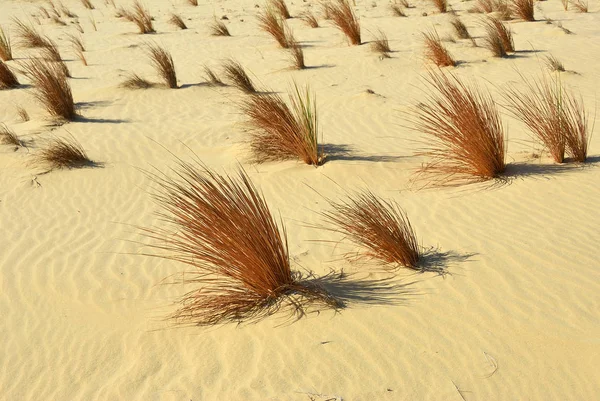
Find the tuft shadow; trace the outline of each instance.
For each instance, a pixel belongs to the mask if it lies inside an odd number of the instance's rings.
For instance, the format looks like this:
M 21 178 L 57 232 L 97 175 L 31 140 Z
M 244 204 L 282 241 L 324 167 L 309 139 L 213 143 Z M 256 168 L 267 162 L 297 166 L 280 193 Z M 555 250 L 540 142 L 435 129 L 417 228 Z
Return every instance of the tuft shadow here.
M 436 248 L 428 248 L 423 250 L 420 258 L 419 267 L 422 272 L 434 272 L 442 275 L 449 274 L 448 269 L 451 266 L 460 263 L 468 261 L 473 257 L 477 255 L 476 253 L 461 253 L 454 251 L 449 251 L 443 252 Z
M 93 118 L 81 116 L 77 116 L 73 121 L 75 122 L 88 123 L 112 124 L 128 123 L 131 120 L 119 119 L 115 119 L 97 118 Z
M 185 84 L 179 86 L 179 89 L 184 89 L 196 87 L 223 87 L 226 85 L 216 85 L 210 82 L 201 82 L 197 83 Z
M 77 108 L 83 110 L 89 109 L 95 107 L 104 107 L 110 105 L 110 101 L 90 101 L 86 102 L 78 102 L 76 105 Z
M 321 65 L 316 65 L 306 66 L 301 70 L 323 69 L 333 68 L 336 66 L 332 64 L 323 64 Z M 301 71 L 300 69 L 299 71 Z
M 403 156 L 377 155 L 368 155 L 355 153 L 354 148 L 349 145 L 343 144 L 324 144 L 320 146 L 325 156 L 325 163 L 332 161 L 357 161 L 380 162 L 393 162 L 405 157 Z

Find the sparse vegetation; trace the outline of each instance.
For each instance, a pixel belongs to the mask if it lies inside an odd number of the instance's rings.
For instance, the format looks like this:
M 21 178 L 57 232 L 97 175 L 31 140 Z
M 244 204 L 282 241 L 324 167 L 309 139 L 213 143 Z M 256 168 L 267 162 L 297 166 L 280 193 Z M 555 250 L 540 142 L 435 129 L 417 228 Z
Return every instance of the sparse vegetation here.
M 215 86 L 225 86 L 225 85 L 222 81 L 208 66 L 204 65 L 203 68 L 204 74 L 207 81 L 210 85 Z
M 0 90 L 9 89 L 19 86 L 19 82 L 16 76 L 4 62 L 0 60 Z
M 588 11 L 588 5 L 587 1 L 583 0 L 571 0 L 571 4 L 576 11 L 580 13 L 587 13 Z
M 563 72 L 565 71 L 565 68 L 561 61 L 556 58 L 555 56 L 551 55 L 546 55 L 545 57 L 545 61 L 546 65 L 550 71 L 554 71 Z
M 11 42 L 9 34 L 7 33 L 0 26 L 0 60 L 5 62 L 13 59 Z
M 33 163 L 37 165 L 42 165 L 47 167 L 51 170 L 60 169 L 68 169 L 88 167 L 95 167 L 97 163 L 89 159 L 81 144 L 72 138 L 53 138 L 48 141 L 46 147 L 37 152 L 34 156 Z
M 223 64 L 223 68 L 225 77 L 232 83 L 232 85 L 244 92 L 250 94 L 256 93 L 256 89 L 253 84 L 251 80 L 240 63 L 232 59 L 228 59 Z
M 309 10 L 305 11 L 307 12 L 302 13 L 299 17 L 305 24 L 312 28 L 318 28 L 319 24 L 317 19 L 315 15 Z
M 448 5 L 447 0 L 430 0 L 437 10 L 441 13 L 446 13 L 448 10 Z
M 383 31 L 379 29 L 374 35 L 374 39 L 371 43 L 372 51 L 379 53 L 383 57 L 388 58 L 391 51 L 388 39 L 386 35 Z
M 28 113 L 24 108 L 20 106 L 16 106 L 17 115 L 18 115 L 21 121 L 25 122 L 30 120 L 29 114 Z
M 351 6 L 348 0 L 336 0 L 336 3 L 329 3 L 328 10 L 328 14 L 336 27 L 345 34 L 351 45 L 361 45 L 361 32 L 360 23 Z
M 211 35 L 214 36 L 231 36 L 229 31 L 227 27 L 223 22 L 216 19 L 214 19 L 209 25 L 209 30 Z
M 482 21 L 485 28 L 486 35 L 484 38 L 484 46 L 491 51 L 495 57 L 506 57 L 508 52 L 509 53 L 515 52 L 512 34 L 509 28 L 499 20 L 491 16 Z
M 272 9 L 267 9 L 264 11 L 259 13 L 257 17 L 259 22 L 260 29 L 272 36 L 282 48 L 288 48 L 289 46 L 287 39 L 287 27 L 285 23 L 282 19 L 278 17 Z
M 26 24 L 17 18 L 13 18 L 13 21 L 16 26 L 17 36 L 18 40 L 18 44 L 22 47 L 31 48 L 43 47 L 47 46 L 46 40 L 36 31 L 34 27 Z
M 285 2 L 285 0 L 268 0 L 268 8 L 272 8 L 277 11 L 277 12 L 282 19 L 287 19 L 291 18 L 289 11 Z
M 442 43 L 436 31 L 432 31 L 423 33 L 424 40 L 425 46 L 425 57 L 436 65 L 440 67 L 449 66 L 455 66 L 456 62 Z
M 516 17 L 526 21 L 535 21 L 534 14 L 534 0 L 512 0 L 512 12 Z
M 131 73 L 127 79 L 120 84 L 121 88 L 132 89 L 146 89 L 150 88 L 154 86 L 154 84 L 142 78 L 135 73 Z
M 171 17 L 169 20 L 169 23 L 180 29 L 184 30 L 187 29 L 187 26 L 183 20 L 180 16 L 172 12 Z
M 17 147 L 23 147 L 24 145 L 22 141 L 18 137 L 14 131 L 9 128 L 4 124 L 0 123 L 0 144 L 16 146 Z
M 86 8 L 90 10 L 96 9 L 95 8 L 93 4 L 92 4 L 90 0 L 81 0 L 82 5 Z
M 390 6 L 390 10 L 391 10 L 394 16 L 401 17 L 406 17 L 406 13 L 404 12 L 404 8 L 397 4 L 391 4 Z
M 149 13 L 142 4 L 138 0 L 134 0 L 133 4 L 133 8 L 131 11 L 127 11 L 123 16 L 136 24 L 138 28 L 140 33 L 145 34 L 154 33 L 155 31 L 153 24 L 151 15 Z
M 158 74 L 162 79 L 166 86 L 172 89 L 178 88 L 176 73 L 174 63 L 171 55 L 167 50 L 154 43 L 146 43 L 145 49 L 151 63 L 155 68 Z

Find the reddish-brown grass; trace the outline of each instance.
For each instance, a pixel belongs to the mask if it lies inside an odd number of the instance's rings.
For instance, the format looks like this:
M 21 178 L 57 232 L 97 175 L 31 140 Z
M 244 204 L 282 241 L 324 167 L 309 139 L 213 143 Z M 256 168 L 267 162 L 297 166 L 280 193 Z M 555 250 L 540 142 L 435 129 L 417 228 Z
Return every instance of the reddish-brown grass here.
M 211 35 L 214 36 L 231 36 L 231 35 L 226 25 L 222 21 L 215 19 L 209 25 L 209 30 Z
M 534 14 L 534 0 L 512 0 L 512 5 L 511 10 L 515 16 L 523 20 L 528 21 L 535 21 Z
M 285 2 L 285 0 L 269 0 L 268 7 L 273 7 L 277 12 L 282 19 L 287 19 L 291 18 L 289 11 Z
M 17 43 L 22 47 L 30 48 L 43 47 L 47 45 L 46 40 L 36 31 L 34 27 L 26 24 L 17 18 L 13 18 L 13 21 L 16 26 L 17 38 L 18 38 Z
M 430 0 L 431 2 L 440 13 L 446 13 L 448 10 L 448 5 L 447 0 Z
M 449 52 L 446 48 L 442 43 L 436 31 L 424 32 L 423 34 L 425 46 L 425 57 L 430 61 L 440 67 L 449 66 L 456 66 L 456 61 L 452 57 Z
M 151 16 L 144 6 L 137 0 L 134 0 L 132 11 L 126 12 L 125 17 L 130 20 L 136 24 L 138 28 L 140 33 L 145 34 L 154 33 L 155 31 L 152 20 Z
M 2 123 L 0 126 L 0 144 L 11 145 L 17 147 L 23 147 L 24 145 L 15 132 Z
M 183 20 L 180 16 L 172 12 L 171 17 L 168 22 L 176 27 L 177 27 L 182 30 L 188 29 L 187 28 L 187 26 Z
M 257 17 L 259 22 L 259 28 L 273 37 L 282 48 L 288 48 L 289 46 L 287 39 L 288 32 L 286 31 L 288 30 L 284 20 L 277 16 L 275 12 L 270 8 L 268 8 L 264 11 L 259 13 Z
M 588 11 L 588 3 L 584 0 L 571 0 L 571 4 L 575 9 L 577 12 L 582 13 L 587 13 Z
M 32 82 L 34 86 L 36 99 L 41 103 L 52 116 L 58 117 L 67 120 L 73 120 L 76 116 L 76 112 L 71 89 L 63 68 L 58 64 L 54 62 L 41 59 L 32 59 L 22 63 L 21 67 Z
M 19 86 L 19 82 L 16 76 L 4 62 L 0 61 L 0 90 L 8 89 L 13 88 Z
M 420 270 L 419 265 L 420 257 L 418 241 L 407 215 L 396 202 L 383 200 L 368 190 L 352 194 L 345 200 L 337 202 L 330 201 L 332 210 L 321 213 L 334 228 L 325 227 L 333 231 L 340 233 L 357 245 L 366 249 L 365 256 L 380 261 L 387 266 L 405 267 L 411 269 Z
M 391 4 L 390 7 L 390 9 L 394 15 L 394 16 L 401 17 L 406 17 L 406 14 L 403 7 L 397 4 Z
M 96 9 L 95 8 L 93 4 L 92 4 L 90 0 L 81 0 L 82 5 L 86 8 L 90 10 Z
M 33 164 L 46 166 L 49 170 L 60 169 L 66 169 L 89 167 L 93 167 L 99 164 L 90 160 L 80 143 L 72 138 L 53 138 L 49 140 L 46 146 L 33 156 Z
M 246 173 L 242 169 L 235 175 L 220 175 L 204 166 L 181 161 L 171 176 L 159 173 L 147 173 L 156 184 L 153 197 L 161 211 L 157 214 L 161 224 L 156 228 L 141 229 L 143 233 L 152 240 L 151 246 L 159 253 L 152 255 L 183 263 L 192 268 L 180 275 L 182 283 L 200 286 L 188 292 L 180 300 L 181 305 L 171 316 L 178 324 L 211 325 L 232 322 L 253 321 L 269 316 L 283 307 L 289 307 L 300 316 L 305 312 L 306 303 L 316 303 L 337 309 L 343 304 L 331 296 L 321 287 L 301 274 L 291 269 L 286 231 L 282 224 L 278 225 L 261 193 L 257 190 Z
M 144 89 L 153 88 L 154 84 L 142 78 L 135 73 L 131 73 L 126 80 L 121 83 L 120 87 L 128 89 Z
M 187 0 L 188 4 L 189 4 L 193 6 L 198 6 L 198 1 L 196 0 Z
M 578 99 L 563 85 L 559 78 L 525 79 L 523 76 L 522 90 L 517 90 L 514 86 L 506 88 L 503 95 L 508 102 L 507 108 L 512 115 L 526 124 L 535 137 L 543 143 L 550 153 L 556 163 L 563 163 L 566 150 L 573 160 L 579 162 L 585 162 L 587 155 L 587 149 L 590 136 L 590 129 L 583 103 Z
M 318 20 L 311 10 L 307 10 L 306 12 L 302 13 L 299 17 L 305 24 L 312 28 L 318 28 L 319 26 Z
M 296 40 L 292 33 L 291 34 L 291 30 L 288 35 L 287 44 L 288 42 L 288 48 L 290 52 L 292 62 L 295 69 L 302 69 L 306 68 L 305 63 L 304 57 L 304 53 L 302 47 Z
M 427 148 L 419 154 L 433 158 L 421 170 L 429 176 L 434 178 L 433 185 L 453 185 L 465 182 L 487 180 L 497 177 L 505 171 L 505 136 L 500 116 L 495 104 L 489 93 L 480 91 L 476 86 L 469 87 L 452 74 L 430 71 L 426 82 L 431 90 L 427 96 L 427 100 L 417 106 L 415 113 L 411 119 L 415 124 L 415 128 L 427 136 Z
M 223 86 L 225 85 L 222 81 L 211 68 L 204 64 L 203 68 L 204 74 L 206 79 L 208 83 L 209 84 L 213 86 Z
M 361 32 L 360 23 L 352 8 L 348 0 L 335 0 L 334 2 L 329 4 L 328 9 L 329 16 L 336 27 L 345 34 L 351 45 L 361 45 Z
M 0 60 L 5 61 L 9 61 L 13 59 L 11 42 L 9 34 L 7 33 L 0 27 Z
M 275 94 L 263 95 L 255 95 L 245 98 L 242 102 L 242 110 L 248 119 L 248 125 L 251 130 L 251 146 L 255 161 L 259 162 L 292 159 L 299 159 L 307 164 L 316 166 L 322 164 L 324 160 L 323 153 L 318 144 L 318 137 L 319 131 L 315 98 L 310 93 L 309 89 L 302 90 L 294 84 L 293 92 L 289 97 L 289 107 L 280 95 Z
M 41 53 L 42 57 L 48 60 L 56 63 L 63 71 L 66 77 L 71 77 L 70 72 L 66 64 L 63 60 L 58 49 L 58 45 L 52 40 L 48 37 L 44 37 L 44 45 L 42 48 Z
M 149 58 L 152 65 L 154 66 L 157 73 L 162 79 L 166 86 L 172 89 L 178 88 L 176 73 L 173 59 L 169 52 L 155 43 L 145 43 L 145 50 Z
M 223 68 L 225 77 L 230 81 L 232 85 L 244 92 L 250 94 L 256 93 L 256 89 L 253 84 L 251 80 L 240 63 L 232 59 L 230 59 L 223 62 Z
M 482 23 L 485 29 L 486 33 L 484 40 L 485 47 L 489 49 L 495 57 L 506 57 L 507 53 L 511 53 L 515 51 L 514 46 L 514 42 L 512 37 L 512 33 L 509 27 L 508 27 L 497 18 L 489 16 Z
M 84 52 L 85 48 L 82 37 L 71 34 L 67 34 L 67 41 L 69 41 L 73 47 L 75 49 L 79 51 Z
M 451 22 L 451 24 L 454 29 L 455 34 L 456 34 L 459 39 L 472 39 L 472 37 L 469 32 L 465 24 L 458 18 L 454 18 Z
M 373 35 L 375 39 L 371 43 L 371 49 L 375 52 L 379 53 L 383 57 L 388 58 L 391 51 L 389 46 L 389 42 L 386 34 L 379 28 Z

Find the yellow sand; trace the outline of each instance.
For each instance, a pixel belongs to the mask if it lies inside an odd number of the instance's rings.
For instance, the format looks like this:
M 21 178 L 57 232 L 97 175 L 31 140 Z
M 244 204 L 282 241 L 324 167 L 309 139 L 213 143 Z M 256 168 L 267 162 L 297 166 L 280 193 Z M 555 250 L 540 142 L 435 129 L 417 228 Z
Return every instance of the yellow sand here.
M 408 18 L 392 17 L 386 0 L 356 0 L 366 42 L 379 27 L 389 36 L 393 57 L 382 60 L 366 45 L 352 48 L 331 24 L 321 19 L 322 28 L 310 29 L 297 18 L 288 21 L 304 48 L 308 70 L 290 71 L 287 53 L 257 28 L 255 0 L 202 0 L 197 8 L 182 1 L 146 0 L 159 34 L 140 36 L 132 23 L 114 17 L 114 10 L 98 0 L 90 13 L 77 0 L 64 0 L 83 25 L 88 68 L 77 61 L 64 34 L 77 32 L 69 18 L 63 27 L 43 18 L 37 28 L 57 41 L 74 78 L 70 80 L 83 120 L 54 128 L 28 88 L 0 92 L 0 120 L 32 143 L 27 151 L 0 145 L 0 401 L 43 400 L 323 400 L 600 400 L 600 264 L 598 253 L 600 218 L 600 134 L 591 138 L 589 167 L 556 166 L 519 121 L 507 117 L 509 172 L 517 176 L 504 186 L 473 185 L 452 189 L 417 190 L 410 180 L 425 158 L 413 156 L 420 135 L 409 129 L 403 112 L 426 97 L 420 78 L 426 70 L 420 31 L 435 27 L 442 38 L 450 36 L 450 15 L 439 15 L 426 1 L 412 0 Z M 281 314 L 252 325 L 205 328 L 174 328 L 163 320 L 184 288 L 156 284 L 185 267 L 177 263 L 138 255 L 142 238 L 132 225 L 151 226 L 157 222 L 148 191 L 152 185 L 139 169 L 172 167 L 174 154 L 189 161 L 193 153 L 217 171 L 232 171 L 242 163 L 273 209 L 285 219 L 294 266 L 323 274 L 334 268 L 372 278 L 389 277 L 373 263 L 353 264 L 342 259 L 343 252 L 357 250 L 345 242 L 336 247 L 316 240 L 341 240 L 339 235 L 307 227 L 321 222 L 317 213 L 328 206 L 312 189 L 335 200 L 346 190 L 366 188 L 398 202 L 407 212 L 423 246 L 456 255 L 447 265 L 449 275 L 397 273 L 396 282 L 405 285 L 394 305 L 352 303 L 338 314 L 326 310 L 290 324 Z M 590 14 L 565 13 L 559 0 L 537 3 L 536 18 L 549 17 L 555 23 L 510 21 L 518 53 L 510 59 L 494 59 L 485 48 L 471 46 L 469 41 L 444 42 L 462 64 L 451 71 L 490 89 L 499 103 L 498 87 L 547 72 L 542 57 L 552 53 L 566 65 L 561 80 L 582 96 L 593 121 L 600 84 L 600 10 L 598 1 L 590 1 Z M 248 162 L 248 137 L 236 102 L 242 96 L 236 89 L 203 87 L 202 64 L 213 66 L 233 55 L 264 85 L 285 93 L 293 81 L 311 85 L 317 96 L 324 143 L 350 146 L 350 153 L 316 169 L 294 161 L 253 165 Z M 48 137 L 72 134 L 94 159 L 106 164 L 101 168 L 40 173 L 44 170 L 27 164 Z M 129 71 L 157 81 L 140 45 L 152 39 L 172 52 L 182 88 L 133 91 L 118 88 Z M 1 0 L 0 25 L 15 35 L 11 18 L 31 19 L 42 1 Z M 465 12 L 474 2 L 450 1 L 481 44 L 480 15 Z M 210 37 L 206 27 L 213 17 L 227 16 L 232 38 Z M 294 16 L 311 7 L 318 13 L 317 0 L 287 2 Z M 166 22 L 174 9 L 191 28 L 181 32 Z M 16 48 L 12 68 L 34 51 Z M 32 121 L 19 122 L 14 105 L 24 106 Z M 92 15 L 99 30 L 93 30 L 88 16 Z M 574 33 L 566 35 L 557 22 Z

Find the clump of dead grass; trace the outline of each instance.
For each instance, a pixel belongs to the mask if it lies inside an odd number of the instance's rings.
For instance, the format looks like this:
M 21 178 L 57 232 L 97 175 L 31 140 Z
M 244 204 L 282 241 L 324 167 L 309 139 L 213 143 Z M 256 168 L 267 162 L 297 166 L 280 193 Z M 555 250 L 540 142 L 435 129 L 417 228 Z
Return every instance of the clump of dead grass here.
M 486 35 L 484 38 L 485 47 L 489 49 L 495 57 L 506 57 L 510 53 L 515 51 L 513 38 L 512 37 L 512 33 L 509 27 L 508 27 L 497 18 L 489 16 L 482 22 L 485 29 Z
M 587 13 L 588 11 L 588 5 L 587 1 L 583 0 L 571 0 L 571 4 L 575 9 L 577 12 L 582 13 Z
M 14 73 L 10 69 L 3 61 L 0 61 L 0 90 L 9 89 L 14 88 L 20 85 L 18 80 Z
M 472 37 L 469 32 L 465 24 L 458 18 L 455 18 L 450 21 L 456 35 L 459 39 L 472 39 Z
M 11 145 L 17 147 L 23 147 L 24 143 L 20 140 L 16 133 L 4 124 L 0 124 L 0 144 Z
M 154 84 L 134 73 L 131 73 L 126 80 L 121 83 L 120 87 L 128 89 L 144 89 L 153 88 Z
M 61 169 L 68 169 L 88 167 L 93 167 L 99 164 L 90 159 L 81 144 L 72 137 L 68 138 L 60 138 L 56 137 L 49 140 L 45 147 L 35 154 L 33 160 L 33 164 L 38 165 L 42 165 L 46 167 L 50 170 Z
M 82 5 L 89 10 L 91 10 L 95 9 L 94 5 L 93 4 L 90 0 L 81 0 Z
M 272 8 L 268 8 L 264 11 L 259 13 L 257 17 L 259 22 L 259 28 L 273 37 L 282 48 L 289 48 L 288 39 L 288 29 L 286 24 L 284 20 L 279 17 Z
M 307 10 L 306 12 L 302 13 L 299 17 L 305 24 L 312 28 L 317 28 L 319 27 L 319 23 L 316 17 L 312 12 L 311 10 Z
M 389 54 L 391 50 L 389 46 L 389 42 L 386 34 L 380 28 L 374 34 L 374 39 L 371 43 L 371 47 L 374 52 L 379 53 L 382 57 L 389 58 Z
M 206 79 L 208 83 L 209 84 L 213 86 L 225 86 L 225 85 L 222 81 L 212 69 L 206 65 L 204 65 L 203 68 L 204 74 Z
M 168 21 L 169 23 L 182 30 L 188 29 L 187 28 L 187 26 L 183 20 L 180 16 L 172 12 L 171 17 Z
M 0 27 L 0 61 L 9 61 L 13 59 L 11 42 L 9 34 Z
M 295 69 L 302 69 L 306 68 L 305 64 L 304 53 L 302 47 L 296 40 L 291 31 L 287 40 L 292 62 Z
M 442 43 L 436 31 L 434 29 L 433 31 L 425 32 L 423 34 L 425 46 L 425 55 L 426 59 L 432 62 L 436 65 L 440 67 L 449 66 L 456 66 L 456 61 L 452 57 L 449 52 L 446 48 Z
M 335 0 L 335 2 L 330 3 L 327 9 L 330 17 L 333 23 L 338 29 L 344 33 L 351 45 L 361 45 L 361 31 L 360 22 L 348 0 Z
M 565 68 L 561 61 L 558 59 L 553 55 L 546 55 L 545 57 L 545 61 L 546 65 L 550 71 L 564 72 Z
M 407 16 L 405 12 L 404 13 L 404 9 L 401 5 L 395 4 L 390 4 L 390 9 L 392 12 L 394 16 L 401 17 L 405 17 Z
M 447 0 L 430 0 L 431 2 L 440 13 L 446 13 L 448 10 L 448 4 Z
M 19 119 L 23 122 L 29 121 L 30 119 L 28 112 L 21 106 L 16 106 L 17 115 L 19 116 Z
M 257 92 L 257 90 L 241 64 L 233 59 L 227 59 L 222 65 L 224 72 L 225 77 L 230 81 L 233 86 L 244 92 L 249 94 L 253 94 Z
M 178 88 L 176 73 L 174 63 L 171 54 L 165 49 L 154 43 L 145 43 L 145 49 L 151 63 L 167 87 L 174 89 Z
M 21 47 L 30 48 L 34 48 L 43 47 L 47 45 L 46 39 L 32 26 L 25 23 L 15 17 L 13 21 L 16 26 L 17 38 L 17 42 Z
M 231 36 L 231 35 L 226 25 L 222 21 L 218 20 L 215 18 L 209 25 L 209 30 L 211 35 L 214 36 Z
M 124 16 L 129 20 L 135 23 L 138 28 L 140 33 L 145 34 L 154 33 L 155 31 L 152 20 L 152 18 L 148 11 L 138 0 L 134 0 L 133 7 L 131 11 L 127 11 Z
M 514 15 L 521 19 L 525 21 L 535 21 L 534 14 L 534 0 L 512 0 L 512 5 L 511 10 Z
M 268 8 L 272 7 L 275 11 L 276 10 L 279 15 L 282 19 L 290 19 L 291 17 L 287 6 L 285 2 L 285 0 L 269 0 L 267 6 Z

